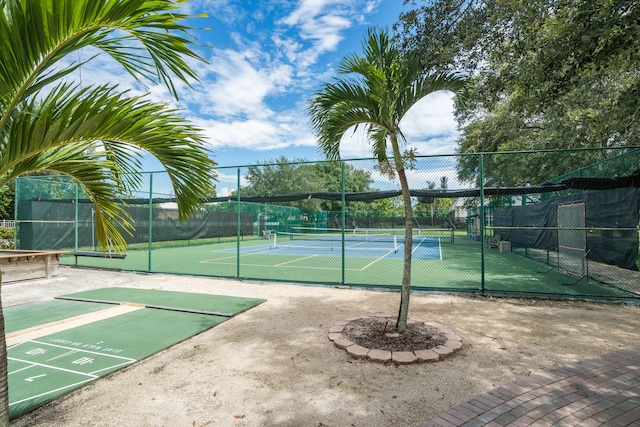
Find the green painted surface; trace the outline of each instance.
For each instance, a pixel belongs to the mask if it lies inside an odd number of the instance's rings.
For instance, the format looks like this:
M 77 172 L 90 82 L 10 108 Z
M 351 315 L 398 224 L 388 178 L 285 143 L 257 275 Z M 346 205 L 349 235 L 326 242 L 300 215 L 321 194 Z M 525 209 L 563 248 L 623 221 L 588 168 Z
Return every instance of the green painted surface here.
M 103 376 L 136 362 L 226 321 L 227 317 L 180 311 L 141 308 L 135 311 L 102 320 L 11 346 L 8 351 L 10 417 L 14 419 L 42 405 Z M 212 311 L 230 311 L 237 314 L 261 303 L 262 299 L 244 298 L 162 291 L 149 291 L 126 288 L 108 288 L 94 292 L 81 292 L 93 298 L 97 296 L 112 300 L 125 296 L 127 300 L 136 299 L 143 303 L 153 302 L 164 306 L 168 302 L 178 303 L 184 308 L 198 309 L 205 308 Z M 105 304 L 57 300 L 43 306 L 61 308 L 65 306 L 88 305 L 103 309 L 110 306 Z M 22 306 L 21 310 L 38 310 L 44 305 L 40 303 Z
M 178 309 L 228 313 L 235 315 L 265 301 L 264 299 L 241 298 L 219 295 L 199 294 L 171 291 L 164 291 L 118 287 L 104 288 L 64 295 L 63 297 L 97 300 L 124 302 L 167 307 Z
M 9 333 L 65 319 L 113 307 L 111 305 L 90 303 L 77 301 L 52 300 L 24 305 L 9 307 L 3 309 L 5 320 L 5 332 Z
M 563 273 L 543 263 L 512 253 L 502 253 L 496 248 L 485 250 L 485 290 L 515 295 L 546 295 L 618 299 L 639 297 L 611 286 L 604 286 L 593 280 L 582 280 L 578 277 Z M 297 282 L 310 282 L 324 284 L 339 284 L 342 280 L 342 265 L 340 256 L 324 256 L 316 254 L 280 255 L 277 250 L 269 250 L 270 243 L 263 240 L 241 241 L 240 266 L 240 277 L 245 278 Z M 457 235 L 454 244 L 442 243 L 442 260 L 424 259 L 414 259 L 412 263 L 412 288 L 417 290 L 478 291 L 481 286 L 481 248 L 479 242 Z M 152 271 L 157 272 L 225 277 L 235 277 L 237 269 L 235 247 L 235 242 L 225 243 L 159 248 L 151 251 Z M 403 260 L 399 258 L 366 258 L 346 257 L 345 262 L 345 285 L 399 288 L 402 280 Z M 148 251 L 128 251 L 126 260 L 80 259 L 80 265 L 145 271 L 149 268 L 143 261 L 148 259 Z M 63 258 L 62 263 L 72 263 L 73 258 Z

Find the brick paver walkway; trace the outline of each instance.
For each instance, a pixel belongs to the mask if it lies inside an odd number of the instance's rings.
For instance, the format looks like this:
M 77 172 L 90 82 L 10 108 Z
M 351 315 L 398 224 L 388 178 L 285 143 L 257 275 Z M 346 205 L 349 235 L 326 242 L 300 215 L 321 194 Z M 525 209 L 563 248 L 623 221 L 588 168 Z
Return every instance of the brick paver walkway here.
M 625 426 L 640 426 L 640 346 L 614 352 L 597 359 L 587 360 L 546 372 L 534 374 L 498 388 L 477 397 L 470 401 L 446 411 L 421 427 L 484 426 L 490 427 L 495 426 L 583 426 L 587 427 L 604 426 L 620 427 Z

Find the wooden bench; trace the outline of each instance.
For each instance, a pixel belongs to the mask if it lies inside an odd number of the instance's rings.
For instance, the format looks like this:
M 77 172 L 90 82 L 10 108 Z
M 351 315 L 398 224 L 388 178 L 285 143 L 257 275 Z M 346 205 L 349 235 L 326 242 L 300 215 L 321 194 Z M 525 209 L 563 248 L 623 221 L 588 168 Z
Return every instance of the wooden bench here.
M 489 248 L 499 248 L 502 237 L 498 234 L 494 234 L 493 238 L 492 236 L 487 236 L 486 241 L 486 247 Z
M 107 252 L 84 252 L 80 251 L 74 253 L 75 258 L 77 263 L 78 257 L 85 257 L 102 258 L 121 259 L 125 259 L 126 254 L 122 254 Z

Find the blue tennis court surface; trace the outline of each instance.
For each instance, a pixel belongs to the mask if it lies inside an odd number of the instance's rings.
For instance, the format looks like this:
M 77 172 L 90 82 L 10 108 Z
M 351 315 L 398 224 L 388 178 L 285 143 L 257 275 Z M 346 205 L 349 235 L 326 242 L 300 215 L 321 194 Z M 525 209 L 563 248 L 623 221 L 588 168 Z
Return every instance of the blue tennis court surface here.
M 256 246 L 245 247 L 240 250 L 243 255 L 255 254 L 289 256 L 320 256 L 341 257 L 343 244 L 342 240 L 314 238 L 307 240 L 286 240 L 282 239 Z M 346 239 L 344 243 L 345 256 L 356 258 L 378 258 L 403 259 L 404 244 L 401 239 L 388 238 L 384 240 L 354 240 Z M 438 237 L 425 237 L 413 238 L 412 247 L 413 257 L 417 259 L 434 260 L 442 260 L 441 244 Z M 235 253 L 235 249 L 227 249 L 218 252 Z

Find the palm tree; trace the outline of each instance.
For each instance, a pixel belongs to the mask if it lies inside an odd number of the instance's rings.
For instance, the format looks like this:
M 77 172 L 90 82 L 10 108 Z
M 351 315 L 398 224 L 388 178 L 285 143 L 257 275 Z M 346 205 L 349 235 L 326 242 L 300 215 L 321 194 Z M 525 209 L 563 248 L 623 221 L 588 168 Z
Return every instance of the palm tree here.
M 340 63 L 338 71 L 345 76 L 325 85 L 312 96 L 308 109 L 313 127 L 317 135 L 320 147 L 328 159 L 338 159 L 341 140 L 346 131 L 363 126 L 372 145 L 373 153 L 377 158 L 381 170 L 393 173 L 400 182 L 405 214 L 405 236 L 412 236 L 413 215 L 406 171 L 413 157 L 413 150 L 400 151 L 405 142 L 399 123 L 411 107 L 419 100 L 430 93 L 441 90 L 459 91 L 463 88 L 464 79 L 453 74 L 443 74 L 425 73 L 417 60 L 409 54 L 403 55 L 392 43 L 387 32 L 382 30 L 369 29 L 363 43 L 363 56 L 353 55 L 346 56 Z M 406 329 L 410 292 L 412 245 L 405 244 L 400 306 L 395 331 L 403 333 Z
M 186 60 L 201 61 L 200 57 L 191 49 L 195 42 L 187 38 L 190 28 L 182 22 L 190 17 L 177 12 L 180 0 L 0 0 L 0 186 L 23 174 L 35 171 L 50 170 L 70 176 L 85 190 L 94 203 L 98 243 L 103 250 L 125 251 L 125 240 L 117 229 L 132 230 L 131 219 L 116 201 L 117 194 L 125 194 L 140 181 L 140 152 L 147 152 L 157 158 L 167 171 L 173 185 L 180 211 L 180 218 L 185 219 L 198 208 L 199 202 L 212 188 L 214 162 L 208 157 L 198 130 L 180 117 L 177 111 L 139 96 L 130 96 L 113 85 L 88 86 L 72 82 L 70 75 L 94 57 L 82 62 L 75 61 L 79 50 L 90 46 L 114 59 L 143 87 L 147 84 L 163 83 L 177 100 L 177 92 L 171 80 L 176 78 L 188 84 L 190 79 L 198 79 Z M 7 351 L 4 336 L 4 318 L 0 308 L 0 425 L 8 425 Z

